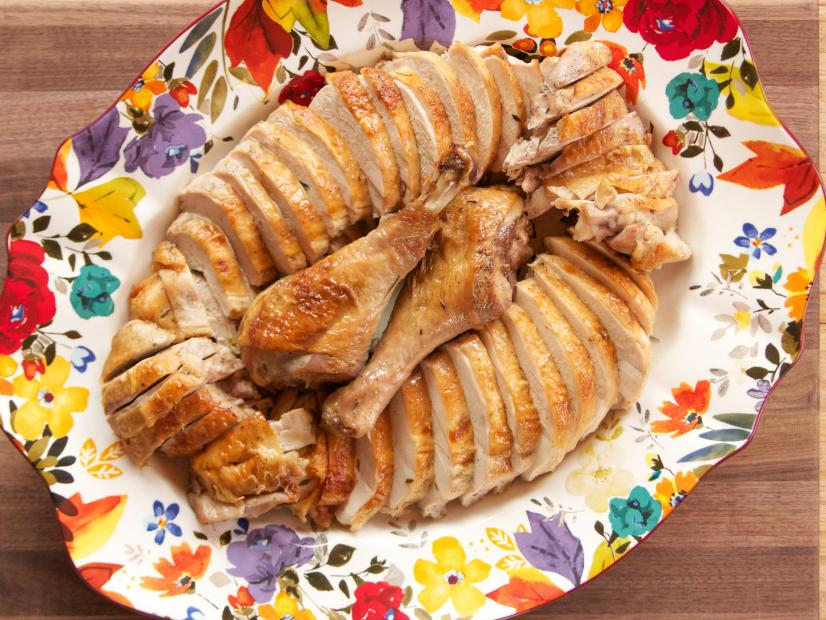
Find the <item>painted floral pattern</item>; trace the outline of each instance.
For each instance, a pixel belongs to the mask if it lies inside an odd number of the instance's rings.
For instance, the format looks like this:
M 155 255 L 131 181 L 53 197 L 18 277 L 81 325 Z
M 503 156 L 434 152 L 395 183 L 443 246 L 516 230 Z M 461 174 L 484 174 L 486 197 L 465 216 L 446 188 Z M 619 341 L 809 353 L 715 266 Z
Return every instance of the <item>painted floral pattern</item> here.
M 734 16 L 718 0 L 330 0 L 232 0 L 202 17 L 131 84 L 115 106 L 60 147 L 44 194 L 12 225 L 7 279 L 0 302 L 0 422 L 48 486 L 68 549 L 82 578 L 110 599 L 149 613 L 189 620 L 439 619 L 443 617 L 501 618 L 550 602 L 602 572 L 630 552 L 684 501 L 710 468 L 748 443 L 769 394 L 800 353 L 803 318 L 826 234 L 826 204 L 814 164 L 783 130 L 767 103 L 745 39 Z M 691 264 L 667 283 L 669 299 L 682 295 L 691 300 L 691 314 L 679 306 L 658 317 L 670 340 L 653 346 L 657 363 L 642 398 L 627 411 L 613 414 L 554 474 L 492 504 L 480 503 L 471 526 L 457 527 L 453 512 L 442 522 L 380 520 L 356 537 L 340 529 L 314 533 L 282 512 L 207 528 L 200 526 L 177 488 L 132 467 L 118 441 L 101 425 L 95 398 L 101 366 L 136 269 L 144 272 L 150 251 L 143 235 L 162 207 L 204 166 L 211 167 L 246 131 L 239 119 L 261 117 L 280 101 L 307 105 L 322 86 L 324 72 L 346 69 L 352 53 L 447 46 L 452 40 L 501 45 L 522 60 L 554 55 L 575 41 L 605 40 L 629 102 L 642 105 L 654 123 L 654 149 L 680 174 L 697 250 Z

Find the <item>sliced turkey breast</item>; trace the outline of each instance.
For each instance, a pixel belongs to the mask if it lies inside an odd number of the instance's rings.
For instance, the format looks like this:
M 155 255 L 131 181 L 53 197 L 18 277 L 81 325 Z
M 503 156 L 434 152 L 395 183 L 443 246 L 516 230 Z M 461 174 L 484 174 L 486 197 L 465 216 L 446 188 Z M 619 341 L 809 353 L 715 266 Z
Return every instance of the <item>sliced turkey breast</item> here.
M 508 59 L 517 78 L 524 103 L 526 116 L 522 120 L 526 122 L 529 117 L 533 114 L 533 102 L 537 95 L 539 95 L 542 89 L 542 76 L 538 59 L 533 59 L 527 63 L 508 55 Z
M 256 286 L 268 283 L 274 279 L 277 274 L 275 266 L 255 224 L 254 220 L 241 199 L 226 182 L 211 174 L 197 176 L 180 195 L 180 207 L 182 211 L 199 214 L 211 220 L 220 227 L 228 239 L 241 266 L 249 281 Z
M 223 313 L 231 319 L 240 319 L 254 297 L 248 281 L 226 237 L 219 226 L 209 219 L 194 213 L 181 213 L 167 230 L 167 239 L 175 244 L 185 257 L 189 267 L 203 275 Z
M 242 142 L 243 148 L 236 148 L 234 152 L 239 158 L 245 159 L 248 166 L 255 170 L 270 196 L 278 205 L 289 227 L 310 264 L 314 263 L 328 252 L 330 243 L 328 228 L 329 219 L 324 208 L 319 209 L 314 206 L 307 191 L 308 185 L 302 183 L 290 169 L 269 151 L 255 140 Z
M 513 478 L 523 474 L 533 461 L 542 430 L 539 414 L 532 399 L 528 380 L 520 365 L 516 351 L 505 326 L 499 319 L 483 327 L 479 333 L 496 372 L 496 379 L 500 395 L 502 399 L 512 437 L 513 447 L 511 458 Z
M 293 499 L 292 495 L 282 492 L 269 493 L 248 497 L 241 502 L 235 504 L 218 501 L 199 490 L 188 493 L 188 500 L 196 515 L 199 523 L 206 524 L 235 520 L 242 518 L 252 519 L 265 514 L 277 506 L 290 503 Z
M 607 67 L 603 67 L 590 74 L 569 86 L 553 91 L 544 92 L 542 96 L 536 98 L 534 110 L 527 124 L 527 129 L 530 135 L 537 135 L 545 131 L 549 125 L 565 115 L 570 114 L 593 103 L 622 85 L 623 81 L 617 72 Z
M 562 256 L 612 292 L 625 302 L 648 335 L 652 335 L 656 308 L 637 283 L 628 273 L 613 260 L 592 247 L 575 241 L 568 237 L 548 237 L 544 239 L 544 246 L 552 253 Z M 647 288 L 654 289 L 649 276 L 641 273 L 638 278 L 648 280 Z
M 371 518 L 383 508 L 390 493 L 393 482 L 394 471 L 392 436 L 389 414 L 386 410 L 377 420 L 375 425 L 365 436 L 355 440 L 355 484 L 345 503 L 336 510 L 336 517 L 339 522 L 350 527 L 354 531 L 360 529 Z
M 526 480 L 531 480 L 554 469 L 564 457 L 567 443 L 576 426 L 576 419 L 570 410 L 567 389 L 553 358 L 537 328 L 525 310 L 514 303 L 503 316 L 502 320 L 513 344 L 521 367 L 528 381 L 531 397 L 538 412 L 542 431 L 530 465 L 521 476 Z
M 130 318 L 154 323 L 162 329 L 175 335 L 175 341 L 183 341 L 183 336 L 179 331 L 176 319 L 170 301 L 163 284 L 158 274 L 154 273 L 131 287 L 129 298 Z
M 545 263 L 546 256 L 540 254 L 530 266 L 532 275 L 559 310 L 570 326 L 573 332 L 588 353 L 594 369 L 594 385 L 596 397 L 595 414 L 590 420 L 581 418 L 576 440 L 595 430 L 604 416 L 615 404 L 619 397 L 619 379 L 618 364 L 614 344 L 595 314 L 588 309 L 566 283 L 557 277 Z
M 175 245 L 167 241 L 162 241 L 156 248 L 152 255 L 153 260 L 152 269 L 157 272 L 166 292 L 175 317 L 178 328 L 178 333 L 184 338 L 203 336 L 211 337 L 214 335 L 209 325 L 205 310 L 198 295 L 191 272 L 182 253 Z
M 328 463 L 327 444 L 327 434 L 319 430 L 314 444 L 310 447 L 304 449 L 300 452 L 301 456 L 307 460 L 307 466 L 304 483 L 300 485 L 299 498 L 294 502 L 290 503 L 287 507 L 302 523 L 307 523 L 311 512 L 317 505 L 322 493 L 324 482 L 327 476 Z
M 655 312 L 658 306 L 658 297 L 653 282 L 648 274 L 633 268 L 627 256 L 620 254 L 609 248 L 602 243 L 590 241 L 582 243 L 611 261 L 633 280 L 650 301 Z
M 336 182 L 325 163 L 307 143 L 279 124 L 264 122 L 256 125 L 249 131 L 244 139 L 256 141 L 289 169 L 305 190 L 312 204 L 324 221 L 329 236 L 334 237 L 349 224 L 349 218 L 344 200 Z
M 357 75 L 350 71 L 327 74 L 328 84 L 317 93 L 310 107 L 330 122 L 349 144 L 369 182 L 368 186 L 375 215 L 395 211 L 401 201 L 401 192 L 398 167 L 388 133 L 381 116 L 375 107 Z
M 270 421 L 270 425 L 278 435 L 281 446 L 286 451 L 303 449 L 316 441 L 317 430 L 313 414 L 303 408 L 295 408 L 280 415 L 277 420 Z
M 525 102 L 519 82 L 505 51 L 499 43 L 480 51 L 486 66 L 494 80 L 500 96 L 501 131 L 496 155 L 490 166 L 491 172 L 498 173 L 502 171 L 505 159 L 511 146 L 523 137 L 527 115 Z
M 389 405 L 389 414 L 392 433 L 394 476 L 391 490 L 384 510 L 392 516 L 398 518 L 407 508 L 420 500 L 431 486 L 434 479 L 434 447 L 432 423 L 432 406 L 421 370 L 417 367 L 401 387 Z
M 187 356 L 179 369 L 146 391 L 129 404 L 110 415 L 108 421 L 114 432 L 121 438 L 130 438 L 145 428 L 151 427 L 159 420 L 165 416 L 185 397 L 206 384 L 222 379 L 243 367 L 239 360 L 230 350 L 220 346 L 218 352 L 204 361 L 193 356 Z
M 122 372 L 144 359 L 169 347 L 175 340 L 175 335 L 152 322 L 135 319 L 127 322 L 112 336 L 110 351 L 105 361 L 101 375 L 101 381 L 110 381 Z
M 322 491 L 316 504 L 310 508 L 309 513 L 310 518 L 315 524 L 324 529 L 329 528 L 332 524 L 333 517 L 338 507 L 346 502 L 355 485 L 355 456 L 352 438 L 337 435 L 332 433 L 326 433 L 328 460 L 326 477 L 323 483 Z
M 414 129 L 401 92 L 391 74 L 379 68 L 365 67 L 361 70 L 361 80 L 375 107 L 381 116 L 388 134 L 399 169 L 403 204 L 408 204 L 417 198 L 421 192 L 421 180 L 419 158 Z
M 434 483 L 419 503 L 424 517 L 439 517 L 444 515 L 447 503 L 469 491 L 474 481 L 474 466 L 475 454 L 473 425 L 458 375 L 448 353 L 440 349 L 433 353 L 420 364 L 433 408 L 433 435 L 435 451 L 434 468 L 435 477 Z
M 394 60 L 381 66 L 392 72 L 407 70 L 418 75 L 439 97 L 447 113 L 451 129 L 452 143 L 462 147 L 471 157 L 477 170 L 479 169 L 479 150 L 477 139 L 475 108 L 472 98 L 459 77 L 440 55 L 430 52 L 421 51 L 409 53 L 395 54 Z
M 574 291 L 599 319 L 613 341 L 619 365 L 620 392 L 622 399 L 621 406 L 627 406 L 638 400 L 650 366 L 651 354 L 650 340 L 623 300 L 611 292 L 572 263 L 561 257 L 552 255 L 548 257 L 547 263 L 561 279 L 568 283 Z
M 216 351 L 216 345 L 211 339 L 201 337 L 190 339 L 175 345 L 139 362 L 113 379 L 103 384 L 101 391 L 102 406 L 106 413 L 110 414 L 134 399 L 166 377 L 175 372 L 191 357 L 201 360 L 213 355 Z
M 368 182 L 352 150 L 341 134 L 329 123 L 311 108 L 296 104 L 288 100 L 277 108 L 268 118 L 269 122 L 281 125 L 298 136 L 311 147 L 326 165 L 341 189 L 351 222 L 355 222 L 363 218 L 371 216 L 373 211 L 368 190 Z
M 479 162 L 476 178 L 480 178 L 493 163 L 498 152 L 501 133 L 502 118 L 501 99 L 497 85 L 486 64 L 479 54 L 463 43 L 454 41 L 443 58 L 460 78 L 466 88 L 475 106 L 476 127 L 476 140 L 478 148 Z
M 254 166 L 246 165 L 246 159 L 234 151 L 245 149 L 248 142 L 240 145 L 226 157 L 220 161 L 212 173 L 231 185 L 237 194 L 241 197 L 254 220 L 279 273 L 287 275 L 307 266 L 307 261 L 296 237 L 292 232 L 278 204 L 274 202 L 260 181 Z
M 676 189 L 679 179 L 679 172 L 675 170 L 637 174 L 629 170 L 621 170 L 614 172 L 569 180 L 562 186 L 557 186 L 544 182 L 543 187 L 547 200 L 551 202 L 557 198 L 574 199 L 593 199 L 601 187 L 607 187 L 617 192 L 643 195 L 653 198 L 666 198 L 671 196 Z
M 438 175 L 438 163 L 446 157 L 452 145 L 449 119 L 444 106 L 434 90 L 413 72 L 403 70 L 392 73 L 401 94 L 413 127 L 419 160 L 420 178 L 420 192 L 426 193 Z
M 122 440 L 125 452 L 140 466 L 144 465 L 160 447 L 185 435 L 191 442 L 199 433 L 203 440 L 198 447 L 189 454 L 194 454 L 210 441 L 218 437 L 229 428 L 235 425 L 249 410 L 241 410 L 228 396 L 212 385 L 205 385 L 184 398 L 165 416 L 159 420 L 151 427 L 145 428 L 133 436 Z
M 211 329 L 216 340 L 221 343 L 231 347 L 235 345 L 237 333 L 237 328 L 236 323 L 227 317 L 223 312 L 217 300 L 214 296 L 205 278 L 200 273 L 193 273 L 193 279 L 198 296 L 205 310 L 208 322 Z
M 534 278 L 529 278 L 519 283 L 514 300 L 526 311 L 533 321 L 553 358 L 567 388 L 572 424 L 563 446 L 566 452 L 573 449 L 585 429 L 590 427 L 594 419 L 603 415 L 606 411 L 597 411 L 598 404 L 595 367 L 587 349 L 580 340 L 560 310 Z
M 511 460 L 513 442 L 502 398 L 497 385 L 495 369 L 480 337 L 473 332 L 459 337 L 445 346 L 457 372 L 471 418 L 475 448 L 474 473 L 472 486 L 461 498 L 462 505 L 467 506 L 495 489 L 500 490 L 514 478 Z
M 543 62 L 541 66 L 543 81 L 543 86 L 552 92 L 577 81 L 605 66 L 611 61 L 611 52 L 607 45 L 597 41 L 589 41 L 585 42 L 576 42 L 567 46 L 556 62 L 552 63 Z
M 627 113 L 627 105 L 623 97 L 615 89 L 591 105 L 564 116 L 543 135 L 521 140 L 512 146 L 505 160 L 504 167 L 510 178 L 515 178 L 524 167 L 546 161 L 563 150 L 566 146 L 577 142 L 622 119 Z

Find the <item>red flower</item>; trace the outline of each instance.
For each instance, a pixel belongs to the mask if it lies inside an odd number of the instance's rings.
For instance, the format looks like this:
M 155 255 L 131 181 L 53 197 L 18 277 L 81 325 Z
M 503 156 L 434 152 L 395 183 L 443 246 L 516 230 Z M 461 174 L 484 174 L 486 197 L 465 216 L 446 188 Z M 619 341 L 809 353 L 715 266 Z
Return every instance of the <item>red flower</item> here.
M 633 32 L 638 32 L 645 41 L 653 45 L 664 60 L 675 60 L 685 58 L 695 50 L 704 50 L 711 46 L 715 41 L 724 42 L 731 40 L 737 32 L 738 24 L 731 12 L 718 0 L 629 0 L 624 12 L 624 25 Z
M 612 56 L 609 67 L 616 71 L 622 78 L 625 84 L 626 95 L 628 100 L 633 104 L 636 104 L 640 88 L 645 88 L 646 84 L 646 77 L 643 64 L 635 57 L 630 55 L 626 48 L 613 42 L 605 41 L 601 42 L 610 49 Z
M 662 141 L 665 146 L 670 147 L 674 155 L 678 155 L 682 151 L 683 144 L 678 135 L 673 129 L 664 136 Z
M 654 432 L 661 433 L 671 433 L 675 437 L 685 434 L 698 426 L 702 427 L 702 414 L 707 411 L 710 400 L 710 383 L 706 380 L 697 382 L 693 391 L 687 383 L 683 383 L 677 388 L 672 389 L 672 394 L 676 403 L 665 401 L 659 410 L 669 419 L 652 422 L 651 427 Z
M 528 38 L 523 38 L 513 41 L 511 45 L 515 48 L 519 50 L 527 53 L 531 53 L 535 52 L 537 48 L 537 44 L 535 40 Z
M 38 373 L 43 374 L 47 371 L 46 370 L 44 359 L 39 357 L 29 357 L 22 362 L 22 364 L 25 378 L 30 381 L 34 379 Z
M 228 598 L 229 605 L 234 609 L 251 608 L 255 603 L 255 599 L 254 599 L 246 586 L 240 586 L 236 595 L 229 595 Z
M 292 49 L 292 39 L 290 34 L 280 25 L 268 17 L 260 0 L 245 0 L 233 15 L 224 40 L 226 52 L 233 67 L 245 63 L 255 81 L 265 92 L 269 91 L 274 74 L 280 60 L 290 54 Z
M 356 600 L 352 607 L 352 620 L 385 620 L 385 618 L 396 620 L 409 620 L 407 615 L 398 609 L 402 603 L 404 595 L 401 588 L 384 582 L 365 582 L 354 591 Z
M 178 103 L 181 107 L 185 107 L 189 105 L 190 94 L 191 95 L 197 94 L 197 89 L 194 84 L 188 81 L 184 81 L 171 89 L 170 89 L 169 93 Z
M 45 256 L 41 245 L 31 241 L 19 240 L 11 243 L 9 250 L 8 269 L 8 278 L 0 298 L 0 354 L 11 354 L 20 348 L 23 340 L 33 333 L 37 327 L 52 320 L 56 309 L 54 294 L 48 288 L 48 275 L 42 266 Z
M 280 104 L 288 100 L 303 106 L 309 106 L 315 96 L 318 92 L 325 84 L 325 79 L 318 71 L 308 70 L 303 75 L 294 77 L 287 83 L 279 94 L 278 101 Z

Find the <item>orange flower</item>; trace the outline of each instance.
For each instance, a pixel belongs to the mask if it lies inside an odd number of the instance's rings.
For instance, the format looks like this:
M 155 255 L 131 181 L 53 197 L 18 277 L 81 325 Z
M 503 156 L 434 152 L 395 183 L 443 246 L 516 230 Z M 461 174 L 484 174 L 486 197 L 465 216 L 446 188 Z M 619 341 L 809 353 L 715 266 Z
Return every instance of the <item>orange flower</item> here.
M 682 435 L 697 427 L 702 427 L 702 414 L 707 411 L 710 400 L 710 383 L 706 380 L 698 381 L 693 391 L 687 383 L 683 383 L 677 388 L 672 389 L 672 394 L 676 403 L 664 402 L 659 409 L 669 419 L 652 422 L 651 427 L 655 433 L 673 433 L 673 438 Z
M 104 545 L 112 535 L 121 517 L 126 501 L 126 495 L 109 496 L 85 503 L 80 494 L 76 493 L 58 505 L 57 515 L 62 527 L 67 548 L 72 558 L 76 560 L 89 555 Z
M 154 564 L 155 568 L 162 577 L 143 577 L 140 585 L 146 589 L 162 592 L 164 597 L 180 595 L 195 589 L 195 581 L 204 575 L 209 565 L 211 554 L 211 548 L 201 544 L 193 554 L 189 543 L 184 542 L 180 545 L 171 547 L 171 562 L 164 558 Z
M 663 509 L 663 517 L 667 516 L 687 495 L 697 484 L 698 480 L 693 471 L 686 472 L 678 472 L 674 479 L 662 479 L 656 486 L 655 498 L 659 501 Z
M 577 0 L 576 5 L 576 10 L 587 17 L 583 26 L 586 32 L 595 32 L 598 28 L 601 22 L 607 31 L 612 32 L 617 32 L 622 25 L 623 21 L 623 8 L 626 4 L 628 0 Z
M 147 68 L 129 90 L 123 95 L 122 100 L 128 101 L 133 107 L 146 111 L 148 110 L 152 103 L 154 95 L 158 95 L 166 92 L 167 86 L 162 75 L 159 63 L 155 62 L 148 68 Z
M 804 268 L 800 268 L 789 275 L 784 287 L 789 293 L 784 305 L 789 309 L 789 315 L 792 320 L 798 321 L 802 321 L 804 314 L 809 291 L 813 280 L 811 272 Z
M 240 586 L 236 595 L 229 595 L 228 598 L 229 605 L 234 609 L 250 608 L 255 604 L 255 600 L 246 586 Z
M 601 41 L 610 49 L 612 58 L 608 66 L 615 70 L 623 79 L 625 86 L 627 98 L 632 104 L 636 104 L 640 88 L 646 88 L 646 78 L 644 66 L 636 57 L 630 55 L 625 47 L 609 41 Z M 681 145 L 675 151 L 675 144 L 666 142 L 666 139 L 672 140 L 672 134 L 676 137 L 675 132 L 671 131 L 664 140 L 665 146 L 671 146 L 675 155 L 680 153 Z

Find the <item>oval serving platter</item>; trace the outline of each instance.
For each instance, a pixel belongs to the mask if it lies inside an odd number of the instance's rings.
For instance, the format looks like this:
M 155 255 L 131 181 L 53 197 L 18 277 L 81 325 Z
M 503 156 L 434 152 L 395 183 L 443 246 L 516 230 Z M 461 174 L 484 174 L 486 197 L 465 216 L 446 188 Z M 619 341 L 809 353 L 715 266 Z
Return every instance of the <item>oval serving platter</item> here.
M 48 483 L 70 555 L 81 577 L 107 598 L 141 612 L 183 620 L 248 618 L 501 618 L 542 605 L 588 582 L 642 542 L 715 465 L 747 446 L 768 396 L 800 353 L 802 320 L 826 234 L 826 203 L 816 168 L 767 105 L 745 36 L 733 12 L 718 0 L 579 2 L 566 0 L 232 0 L 208 12 L 172 42 L 105 114 L 60 146 L 46 191 L 13 226 L 9 241 L 9 274 L 0 302 L 0 419 L 9 438 Z M 613 414 L 550 475 L 464 509 L 455 506 L 442 521 L 376 519 L 355 536 L 342 529 L 314 533 L 280 510 L 257 520 L 200 526 L 185 500 L 186 479 L 173 463 L 157 460 L 141 471 L 129 462 L 105 422 L 99 401 L 99 373 L 113 334 L 126 320 L 129 286 L 148 269 L 151 251 L 176 213 L 176 195 L 201 168 L 209 169 L 249 127 L 286 98 L 306 105 L 321 82 L 318 72 L 375 61 L 383 51 L 447 46 L 455 39 L 475 44 L 501 42 L 519 57 L 551 55 L 571 42 L 588 39 L 610 41 L 614 67 L 624 79 L 626 96 L 653 123 L 655 153 L 680 173 L 681 234 L 694 251 L 693 259 L 655 274 L 661 309 L 656 326 L 653 369 L 640 402 L 626 412 Z

